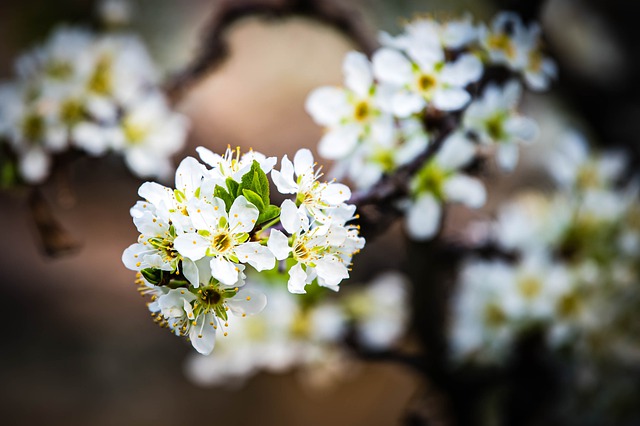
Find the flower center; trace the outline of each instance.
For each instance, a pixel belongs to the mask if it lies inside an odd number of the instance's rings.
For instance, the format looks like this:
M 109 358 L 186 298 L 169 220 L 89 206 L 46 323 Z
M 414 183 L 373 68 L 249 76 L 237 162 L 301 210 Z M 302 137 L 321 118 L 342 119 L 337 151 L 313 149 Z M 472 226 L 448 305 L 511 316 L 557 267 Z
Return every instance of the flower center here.
M 365 101 L 359 101 L 355 108 L 354 116 L 357 121 L 365 121 L 368 117 L 370 113 L 370 109 L 369 104 Z
M 222 296 L 216 289 L 212 288 L 208 288 L 203 290 L 200 296 L 203 303 L 207 306 L 214 306 L 218 304 L 222 300 Z
M 525 277 L 518 282 L 518 287 L 522 295 L 527 299 L 532 299 L 539 295 L 542 289 L 542 286 L 539 280 L 535 277 Z
M 434 76 L 426 74 L 422 74 L 418 76 L 417 85 L 419 89 L 419 90 L 423 92 L 427 92 L 434 88 L 436 84 L 436 80 Z
M 562 296 L 558 302 L 557 309 L 559 316 L 563 318 L 573 317 L 578 313 L 579 309 L 580 302 L 578 296 L 572 293 Z
M 293 254 L 296 260 L 300 260 L 304 261 L 309 259 L 311 256 L 311 252 L 302 242 L 298 241 L 295 245 L 293 249 Z
M 45 125 L 43 117 L 33 113 L 31 113 L 24 117 L 22 124 L 22 131 L 25 138 L 29 141 L 37 141 L 41 139 L 44 135 Z
M 486 122 L 486 129 L 489 136 L 495 141 L 499 141 L 503 139 L 505 135 L 504 132 L 503 114 L 496 114 L 489 118 Z
M 135 145 L 139 144 L 144 141 L 148 134 L 148 126 L 144 126 L 137 123 L 134 123 L 131 119 L 125 118 L 122 125 L 123 127 L 123 132 L 127 141 L 128 141 L 130 145 Z
M 71 65 L 67 62 L 58 60 L 53 60 L 48 63 L 45 67 L 45 73 L 50 77 L 54 79 L 60 80 L 64 80 L 70 77 L 72 73 L 72 69 Z
M 497 34 L 489 37 L 488 42 L 489 47 L 493 49 L 500 50 L 504 51 L 507 57 L 512 58 L 515 56 L 515 49 L 512 42 L 510 37 L 506 34 Z
M 213 237 L 212 242 L 212 246 L 214 250 L 218 253 L 223 253 L 229 250 L 232 246 L 232 238 L 230 234 L 226 232 L 221 232 Z
M 431 161 L 417 173 L 415 183 L 415 192 L 419 194 L 427 192 L 433 194 L 436 198 L 441 200 L 444 199 L 444 184 L 450 174 L 438 166 L 435 162 Z
M 484 312 L 485 321 L 490 325 L 494 326 L 498 326 L 502 324 L 506 321 L 506 315 L 500 307 L 493 303 L 486 305 Z
M 88 84 L 89 90 L 101 95 L 107 95 L 111 93 L 113 86 L 112 69 L 112 59 L 108 56 L 103 56 L 98 62 Z
M 61 120 L 66 124 L 71 127 L 81 121 L 83 116 L 83 106 L 81 102 L 77 100 L 73 99 L 67 99 L 62 103 L 60 112 Z

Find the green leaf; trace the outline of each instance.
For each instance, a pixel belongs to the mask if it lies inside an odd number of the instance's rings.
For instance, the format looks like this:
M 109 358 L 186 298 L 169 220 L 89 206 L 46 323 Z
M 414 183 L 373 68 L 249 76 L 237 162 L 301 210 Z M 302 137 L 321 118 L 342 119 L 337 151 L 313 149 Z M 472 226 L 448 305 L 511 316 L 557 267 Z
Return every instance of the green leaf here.
M 251 190 L 247 189 L 243 189 L 242 192 L 246 199 L 251 203 L 256 206 L 260 213 L 264 211 L 265 207 L 265 206 L 260 196 L 255 192 Z
M 270 201 L 269 194 L 269 182 L 267 177 L 260 167 L 260 164 L 254 159 L 250 170 L 241 178 L 240 189 L 246 189 L 251 190 L 258 194 L 262 200 L 264 205 L 269 205 Z
M 257 223 L 258 221 L 258 225 L 265 223 L 272 220 L 276 218 L 280 215 L 280 209 L 278 206 L 272 205 L 268 205 L 261 213 L 258 218 Z
M 240 184 L 231 178 L 227 178 L 225 182 L 228 190 L 228 192 L 235 200 L 239 194 L 239 190 Z
M 225 203 L 226 210 L 228 211 L 233 203 L 235 197 L 230 194 L 222 187 L 218 185 L 217 184 L 214 190 L 214 196 L 223 200 Z
M 151 268 L 147 268 L 140 271 L 144 278 L 150 283 L 154 285 L 159 285 L 163 280 L 163 271 L 159 269 Z

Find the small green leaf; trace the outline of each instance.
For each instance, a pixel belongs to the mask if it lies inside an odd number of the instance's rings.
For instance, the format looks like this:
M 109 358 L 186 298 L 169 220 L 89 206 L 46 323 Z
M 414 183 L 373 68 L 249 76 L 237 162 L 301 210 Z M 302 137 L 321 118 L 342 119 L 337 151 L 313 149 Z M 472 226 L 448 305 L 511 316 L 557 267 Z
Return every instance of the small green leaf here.
M 268 205 L 270 203 L 269 192 L 269 184 L 267 176 L 262 170 L 259 163 L 254 159 L 250 170 L 241 178 L 240 189 L 248 189 L 253 191 L 260 196 L 264 205 Z
M 228 211 L 233 203 L 235 197 L 231 195 L 222 187 L 218 185 L 217 184 L 214 190 L 214 197 L 216 197 L 222 199 L 225 203 L 226 210 Z
M 258 212 L 263 212 L 265 208 L 265 206 L 260 196 L 255 192 L 251 190 L 247 189 L 243 189 L 242 192 L 246 199 L 251 203 L 256 206 L 256 208 L 260 211 Z
M 163 271 L 158 269 L 152 268 L 147 268 L 140 271 L 144 278 L 150 283 L 154 285 L 159 285 L 163 280 Z
M 276 218 L 280 215 L 280 209 L 278 206 L 272 205 L 268 205 L 260 215 L 259 214 L 258 221 L 258 225 L 265 223 L 272 220 Z
M 225 182 L 228 190 L 228 192 L 235 200 L 239 194 L 239 190 L 240 184 L 231 178 L 227 178 Z

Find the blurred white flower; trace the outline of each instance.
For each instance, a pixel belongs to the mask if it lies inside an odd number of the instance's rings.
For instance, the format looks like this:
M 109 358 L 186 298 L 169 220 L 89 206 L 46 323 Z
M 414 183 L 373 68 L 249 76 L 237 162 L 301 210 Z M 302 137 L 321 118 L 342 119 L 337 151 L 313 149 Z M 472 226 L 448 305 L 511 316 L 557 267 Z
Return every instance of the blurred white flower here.
M 516 81 L 510 81 L 502 89 L 492 83 L 485 89 L 481 98 L 471 103 L 464 113 L 463 124 L 464 129 L 470 131 L 477 136 L 480 142 L 486 144 L 495 144 L 498 164 L 505 170 L 509 171 L 514 169 L 518 160 L 518 143 L 523 142 L 531 142 L 537 134 L 537 124 L 531 119 L 517 115 L 515 110 L 520 100 L 521 94 L 520 84 Z
M 402 50 L 383 47 L 374 53 L 373 60 L 373 69 L 376 77 L 384 87 L 379 88 L 387 98 L 382 104 L 384 108 L 398 117 L 407 117 L 422 110 L 428 106 L 444 111 L 451 111 L 461 109 L 471 100 L 471 94 L 465 90 L 465 86 L 476 81 L 481 77 L 483 70 L 482 64 L 479 59 L 471 54 L 462 54 L 453 62 L 447 62 L 436 32 L 431 28 L 426 26 L 407 37 Z
M 441 221 L 443 202 L 457 202 L 462 203 L 472 208 L 478 208 L 485 204 L 486 194 L 483 184 L 478 180 L 461 173 L 457 170 L 469 163 L 474 157 L 476 153 L 476 146 L 460 133 L 454 133 L 447 138 L 434 158 L 428 161 L 416 174 L 410 184 L 413 200 L 406 206 L 407 212 L 406 228 L 411 237 L 420 240 L 431 238 L 436 234 Z
M 557 76 L 557 67 L 554 61 L 544 56 L 541 51 L 540 27 L 536 24 L 531 24 L 528 28 L 523 24 L 519 15 L 511 12 L 500 12 L 493 20 L 490 29 L 483 25 L 479 26 L 479 39 L 482 46 L 487 52 L 491 62 L 505 66 L 514 71 L 521 73 L 529 89 L 540 91 L 548 88 L 552 79 Z
M 381 100 L 379 90 L 374 84 L 373 76 L 370 63 L 364 54 L 357 52 L 350 52 L 344 57 L 343 70 L 345 78 L 345 88 L 330 87 L 326 86 L 314 90 L 309 96 L 304 107 L 317 124 L 327 127 L 327 131 L 320 141 L 318 147 L 319 156 L 329 159 L 341 159 L 353 152 L 359 141 L 373 134 L 390 132 L 393 125 L 392 117 L 381 112 Z

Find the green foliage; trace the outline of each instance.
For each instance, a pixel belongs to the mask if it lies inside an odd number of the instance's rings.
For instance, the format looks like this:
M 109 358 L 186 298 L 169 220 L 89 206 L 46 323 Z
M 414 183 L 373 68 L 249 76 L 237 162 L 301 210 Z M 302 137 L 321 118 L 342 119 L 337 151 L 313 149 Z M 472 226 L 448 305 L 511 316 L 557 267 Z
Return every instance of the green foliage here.
M 260 213 L 256 224 L 257 226 L 276 219 L 280 213 L 279 207 L 270 204 L 270 191 L 268 178 L 260 166 L 258 162 L 254 160 L 250 169 L 241 179 L 240 184 L 229 177 L 226 181 L 226 188 L 217 185 L 214 191 L 214 196 L 223 200 L 228 211 L 236 198 L 242 195 L 252 204 L 257 208 Z

